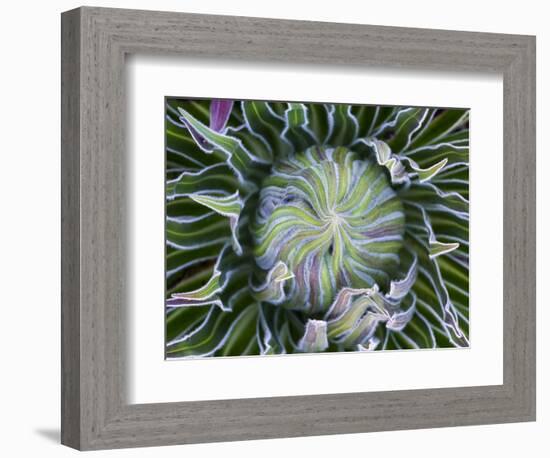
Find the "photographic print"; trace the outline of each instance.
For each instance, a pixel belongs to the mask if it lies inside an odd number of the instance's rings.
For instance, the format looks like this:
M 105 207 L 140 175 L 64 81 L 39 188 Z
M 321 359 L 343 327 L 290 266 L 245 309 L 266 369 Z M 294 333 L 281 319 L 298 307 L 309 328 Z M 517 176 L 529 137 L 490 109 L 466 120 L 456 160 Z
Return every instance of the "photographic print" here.
M 459 108 L 385 106 L 324 103 L 207 99 L 165 98 L 166 212 L 166 292 L 165 305 L 166 359 L 420 349 L 462 348 L 469 346 L 469 109 Z

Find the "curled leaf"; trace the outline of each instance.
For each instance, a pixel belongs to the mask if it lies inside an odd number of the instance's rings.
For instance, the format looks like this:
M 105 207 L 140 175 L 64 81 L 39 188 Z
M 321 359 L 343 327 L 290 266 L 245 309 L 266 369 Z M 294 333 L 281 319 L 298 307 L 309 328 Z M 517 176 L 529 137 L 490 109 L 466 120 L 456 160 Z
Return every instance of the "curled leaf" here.
M 192 200 L 209 208 L 221 215 L 226 216 L 229 220 L 233 242 L 233 248 L 237 254 L 242 254 L 242 248 L 239 241 L 237 232 L 239 217 L 241 211 L 243 207 L 243 203 L 239 196 L 238 190 L 235 194 L 228 196 L 218 196 L 202 194 L 190 194 L 189 196 Z
M 326 350 L 328 347 L 327 332 L 327 321 L 309 319 L 306 324 L 304 334 L 299 342 L 298 347 L 299 351 L 304 352 L 320 352 Z
M 268 302 L 272 304 L 279 304 L 285 300 L 286 296 L 284 290 L 285 281 L 294 278 L 294 274 L 289 270 L 287 265 L 280 260 L 267 274 L 266 278 L 263 284 L 259 285 L 260 286 L 251 285 L 251 288 L 257 300 Z

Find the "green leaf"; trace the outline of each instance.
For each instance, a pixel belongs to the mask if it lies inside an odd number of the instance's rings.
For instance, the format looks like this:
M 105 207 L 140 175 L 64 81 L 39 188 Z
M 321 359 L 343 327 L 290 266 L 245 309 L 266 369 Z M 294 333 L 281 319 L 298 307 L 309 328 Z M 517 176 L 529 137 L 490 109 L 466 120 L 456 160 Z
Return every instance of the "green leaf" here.
M 357 138 L 358 134 L 358 123 L 351 109 L 351 105 L 338 104 L 334 105 L 328 105 L 329 113 L 329 124 L 332 128 L 330 134 L 325 143 L 334 147 L 351 145 Z
M 264 281 L 261 285 L 251 285 L 254 296 L 258 301 L 264 301 L 273 304 L 280 304 L 285 300 L 286 296 L 284 291 L 285 281 L 294 278 L 294 274 L 289 270 L 287 265 L 284 262 L 280 261 L 275 264 L 271 270 L 269 270 Z
M 241 104 L 242 113 L 249 131 L 255 135 L 261 137 L 266 144 L 270 145 L 273 154 L 275 158 L 280 158 L 285 157 L 292 152 L 293 148 L 290 142 L 281 135 L 285 127 L 285 120 L 273 110 L 269 103 L 258 101 L 243 101 Z
M 408 182 L 409 178 L 406 169 L 403 165 L 398 157 L 393 154 L 391 149 L 388 144 L 375 138 L 368 138 L 366 139 L 360 139 L 359 142 L 365 145 L 372 150 L 379 165 L 386 167 L 390 174 L 392 183 L 396 184 Z
M 217 213 L 228 218 L 230 226 L 233 242 L 233 248 L 237 254 L 242 254 L 242 248 L 239 242 L 238 237 L 237 230 L 240 213 L 244 205 L 239 196 L 238 190 L 235 194 L 228 196 L 220 196 L 201 194 L 190 194 L 189 197 L 193 200 L 211 209 Z
M 185 306 L 189 307 L 196 306 L 212 305 L 213 304 L 218 306 L 224 310 L 229 310 L 216 295 L 222 291 L 223 287 L 220 283 L 221 272 L 214 269 L 214 273 L 207 283 L 198 289 L 190 292 L 174 293 L 171 298 L 167 300 L 167 306 L 172 307 L 176 307 Z
M 170 281 L 167 281 L 167 288 L 166 295 L 168 299 L 174 293 L 189 291 L 197 289 L 207 282 L 212 274 L 215 262 L 215 259 L 214 262 L 210 262 L 205 265 L 201 265 L 196 269 L 190 269 L 190 271 L 184 270 L 170 278 Z M 217 251 L 220 252 L 223 246 Z
M 206 261 L 211 261 L 216 259 L 223 245 L 223 243 L 216 245 L 211 245 L 191 250 L 176 250 L 166 255 L 166 271 L 167 277 L 170 277 L 185 269 L 189 268 Z
M 434 258 L 440 256 L 440 255 L 449 253 L 459 248 L 460 244 L 455 242 L 453 243 L 445 243 L 434 240 L 432 241 L 430 241 L 429 252 L 430 258 Z
M 447 212 L 464 220 L 468 220 L 469 216 L 469 202 L 459 194 L 451 192 L 447 193 L 442 191 L 431 183 L 422 183 L 414 182 L 406 189 L 400 190 L 399 193 L 405 203 L 409 203 L 413 205 L 420 205 L 426 210 L 438 210 Z
M 171 200 L 179 197 L 183 197 L 202 192 L 215 192 L 231 194 L 235 193 L 239 188 L 239 183 L 231 169 L 225 164 L 218 164 L 204 168 L 197 172 L 183 172 L 175 179 L 167 182 L 166 197 Z
M 280 307 L 262 303 L 259 307 L 259 319 L 257 336 L 260 350 L 260 354 L 283 354 L 289 351 L 294 353 L 295 347 L 294 343 L 289 342 L 290 338 L 288 334 L 288 314 L 291 313 Z
M 237 356 L 249 354 L 252 347 L 257 348 L 256 336 L 257 323 L 259 316 L 259 305 L 252 305 L 245 308 L 240 318 L 220 350 L 220 356 Z
M 372 123 L 369 127 L 368 133 L 363 137 L 377 136 L 381 136 L 381 135 L 388 125 L 395 117 L 399 111 L 399 108 L 390 106 L 377 106 L 375 115 Z
M 392 300 L 400 300 L 404 298 L 410 291 L 416 280 L 417 274 L 417 257 L 413 253 L 413 258 L 406 273 L 402 278 L 393 280 L 391 281 L 387 297 Z
M 168 309 L 166 320 L 166 342 L 176 341 L 180 339 L 184 339 L 186 335 L 202 323 L 206 317 L 210 309 L 209 307 L 181 307 L 177 308 Z
M 411 167 L 418 176 L 420 184 L 426 182 L 430 180 L 434 177 L 445 167 L 448 162 L 447 158 L 442 159 L 441 161 L 431 166 L 432 167 L 424 168 L 420 167 L 417 163 L 409 158 L 407 159 Z
M 246 179 L 259 180 L 264 176 L 270 164 L 270 162 L 254 154 L 247 150 L 239 139 L 219 133 L 211 129 L 193 117 L 192 115 L 179 107 L 182 121 L 189 127 L 193 129 L 215 148 L 222 152 L 226 155 L 226 162 L 235 172 L 241 184 L 246 183 Z
M 400 110 L 390 124 L 390 127 L 394 129 L 394 133 L 388 143 L 392 151 L 397 154 L 406 149 L 411 142 L 411 137 L 421 128 L 429 113 L 430 109 L 413 108 L 415 109 L 410 109 Z
M 308 114 L 309 126 L 314 134 L 320 145 L 324 145 L 325 141 L 328 137 L 330 128 L 328 107 L 324 104 L 308 104 Z
M 468 164 L 469 158 L 469 147 L 465 146 L 455 145 L 451 143 L 439 143 L 434 145 L 425 145 L 405 152 L 405 156 L 413 160 L 422 167 L 428 167 L 444 159 L 447 159 L 448 165 L 463 164 Z
M 357 136 L 360 138 L 368 137 L 371 133 L 373 129 L 376 118 L 378 116 L 379 108 L 378 106 L 364 105 L 352 105 L 352 112 L 357 120 L 358 124 L 358 132 Z
M 469 114 L 469 110 L 465 109 L 446 109 L 434 117 L 432 121 L 424 126 L 414 137 L 410 145 L 409 149 L 413 149 L 423 145 L 427 145 L 439 143 L 445 143 L 448 139 L 446 137 L 452 134 L 454 130 L 463 125 L 468 121 Z
M 203 322 L 187 334 L 167 344 L 167 358 L 202 356 L 201 357 L 212 355 L 224 345 L 225 341 L 229 338 L 239 321 L 247 316 L 246 309 L 229 312 L 225 312 L 217 307 L 212 307 Z
M 311 146 L 319 143 L 319 142 L 315 135 L 309 128 L 308 109 L 303 103 L 289 103 L 286 111 L 285 112 L 285 120 L 286 124 L 281 136 L 287 139 L 293 146 L 295 151 L 303 151 Z
M 425 299 L 426 304 L 439 309 L 435 313 L 440 317 L 449 338 L 449 342 L 456 346 L 462 347 L 470 345 L 465 334 L 460 327 L 457 313 L 455 305 L 451 302 L 448 291 L 443 280 L 440 268 L 437 259 L 431 259 L 429 255 L 429 244 L 426 239 L 409 233 L 407 239 L 408 246 L 414 249 L 419 259 L 419 272 L 418 277 L 413 287 L 414 292 L 417 296 Z

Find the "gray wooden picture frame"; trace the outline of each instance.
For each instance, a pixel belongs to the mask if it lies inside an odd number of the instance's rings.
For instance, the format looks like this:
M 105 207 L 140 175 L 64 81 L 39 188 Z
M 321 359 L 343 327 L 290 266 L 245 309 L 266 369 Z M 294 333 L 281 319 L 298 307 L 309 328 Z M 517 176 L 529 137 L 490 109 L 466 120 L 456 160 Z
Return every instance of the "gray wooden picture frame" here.
M 286 437 L 527 421 L 535 418 L 535 37 L 526 36 L 235 17 L 85 7 L 62 13 L 62 444 L 82 450 Z M 125 80 L 125 55 L 139 53 L 263 61 L 362 66 L 375 66 L 500 73 L 504 82 L 504 352 L 503 385 L 469 387 L 152 404 L 128 404 L 126 399 L 125 338 L 127 325 L 125 317 L 127 266 L 125 232 L 126 217 Z

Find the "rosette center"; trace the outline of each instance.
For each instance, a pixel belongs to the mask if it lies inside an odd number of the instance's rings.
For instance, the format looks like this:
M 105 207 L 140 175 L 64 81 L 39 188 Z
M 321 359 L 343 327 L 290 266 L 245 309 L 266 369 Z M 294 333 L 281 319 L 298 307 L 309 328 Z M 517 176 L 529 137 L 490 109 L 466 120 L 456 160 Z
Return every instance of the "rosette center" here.
M 256 262 L 265 273 L 284 262 L 292 277 L 285 283 L 283 306 L 313 313 L 326 311 L 342 287 L 365 288 L 375 285 L 386 286 L 399 263 L 399 252 L 402 247 L 405 219 L 402 203 L 392 188 L 386 170 L 375 162 L 343 147 L 331 148 L 312 147 L 275 165 L 270 176 L 264 180 L 253 230 Z

